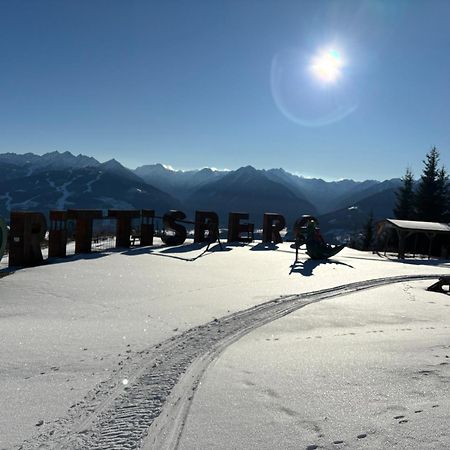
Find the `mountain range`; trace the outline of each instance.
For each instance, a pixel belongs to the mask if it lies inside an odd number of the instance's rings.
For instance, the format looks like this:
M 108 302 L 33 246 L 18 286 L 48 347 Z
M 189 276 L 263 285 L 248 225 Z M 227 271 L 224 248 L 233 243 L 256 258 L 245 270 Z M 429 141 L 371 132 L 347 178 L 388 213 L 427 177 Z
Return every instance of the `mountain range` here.
M 261 226 L 264 211 L 283 213 L 290 227 L 296 218 L 304 214 L 312 214 L 319 218 L 323 233 L 340 238 L 358 230 L 372 212 L 375 219 L 391 216 L 395 200 L 395 192 L 401 183 L 401 179 L 356 181 L 352 180 L 328 181 L 315 178 L 306 178 L 288 172 L 281 168 L 261 170 L 248 166 L 232 171 L 221 171 L 208 168 L 187 171 L 173 170 L 161 164 L 144 165 L 132 170 L 125 167 L 114 159 L 102 163 L 92 157 L 56 151 L 44 155 L 7 153 L 0 154 L 0 216 L 7 218 L 11 210 L 30 210 L 46 212 L 51 209 L 86 208 L 155 209 L 159 215 L 170 209 L 181 209 L 190 217 L 198 210 L 213 210 L 219 214 L 222 226 L 226 226 L 228 211 L 248 212 L 251 220 L 257 227 Z

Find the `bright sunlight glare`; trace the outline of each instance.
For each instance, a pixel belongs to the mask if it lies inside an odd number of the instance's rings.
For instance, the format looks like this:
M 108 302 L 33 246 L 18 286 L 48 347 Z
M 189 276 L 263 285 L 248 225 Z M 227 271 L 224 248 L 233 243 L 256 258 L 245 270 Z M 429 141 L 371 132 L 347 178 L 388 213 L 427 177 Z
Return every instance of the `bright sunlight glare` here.
M 341 55 L 337 50 L 333 49 L 329 49 L 324 51 L 319 52 L 313 59 L 310 68 L 314 76 L 319 80 L 325 83 L 330 83 L 334 82 L 339 78 L 341 74 L 341 70 L 344 64 Z

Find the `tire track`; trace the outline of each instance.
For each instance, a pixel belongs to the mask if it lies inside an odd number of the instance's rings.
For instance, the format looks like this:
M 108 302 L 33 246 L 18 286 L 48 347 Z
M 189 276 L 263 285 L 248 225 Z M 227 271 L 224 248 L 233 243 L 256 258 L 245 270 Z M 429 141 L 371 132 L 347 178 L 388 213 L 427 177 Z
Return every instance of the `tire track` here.
M 282 296 L 276 299 L 223 317 L 188 330 L 163 342 L 148 350 L 128 357 L 121 370 L 115 377 L 102 383 L 71 409 L 67 417 L 47 426 L 43 433 L 31 440 L 23 443 L 18 449 L 93 449 L 97 450 L 151 448 L 174 448 L 178 440 L 195 390 L 200 379 L 210 362 L 220 354 L 226 347 L 254 329 L 284 316 L 304 306 L 330 298 L 393 283 L 440 278 L 439 275 L 407 275 L 381 278 L 357 282 L 302 294 Z M 126 385 L 121 384 L 123 379 L 127 379 Z

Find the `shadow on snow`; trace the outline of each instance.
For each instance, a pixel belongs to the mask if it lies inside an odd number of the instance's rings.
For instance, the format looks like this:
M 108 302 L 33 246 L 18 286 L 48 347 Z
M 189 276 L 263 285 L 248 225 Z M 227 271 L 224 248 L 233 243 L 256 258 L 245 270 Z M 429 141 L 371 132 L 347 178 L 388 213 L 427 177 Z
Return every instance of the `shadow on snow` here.
M 299 261 L 291 265 L 291 269 L 290 274 L 294 273 L 298 273 L 304 276 L 309 276 L 313 275 L 313 271 L 320 265 L 330 264 L 341 265 L 354 269 L 354 267 L 350 265 L 336 260 L 330 259 L 318 260 L 308 259 L 304 261 Z

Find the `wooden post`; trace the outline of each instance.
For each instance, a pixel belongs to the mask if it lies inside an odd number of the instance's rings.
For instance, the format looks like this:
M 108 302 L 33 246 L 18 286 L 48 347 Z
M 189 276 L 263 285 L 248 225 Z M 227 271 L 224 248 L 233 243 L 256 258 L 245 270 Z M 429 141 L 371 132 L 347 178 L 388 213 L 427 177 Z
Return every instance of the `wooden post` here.
M 391 229 L 388 229 L 385 237 L 384 244 L 384 256 L 386 256 L 387 251 L 391 238 L 392 233 Z
M 428 233 L 426 234 L 429 240 L 428 257 L 429 260 L 431 258 L 432 246 L 432 245 L 434 238 L 437 235 L 434 233 Z
M 402 231 L 398 229 L 397 228 L 398 242 L 398 258 L 400 259 L 404 259 L 405 255 L 405 237 Z
M 418 238 L 419 234 L 417 232 L 415 235 L 414 250 L 414 252 L 413 257 L 415 258 L 417 251 L 417 246 Z

